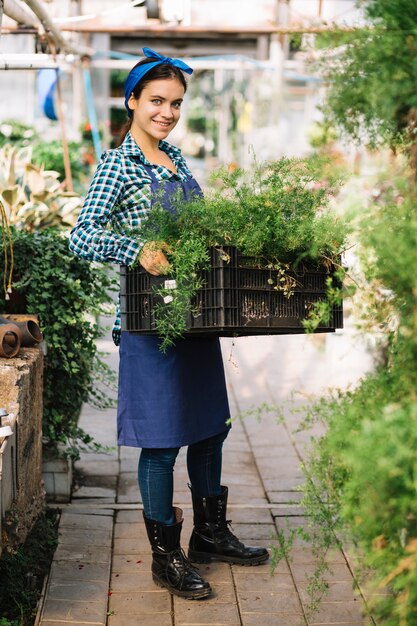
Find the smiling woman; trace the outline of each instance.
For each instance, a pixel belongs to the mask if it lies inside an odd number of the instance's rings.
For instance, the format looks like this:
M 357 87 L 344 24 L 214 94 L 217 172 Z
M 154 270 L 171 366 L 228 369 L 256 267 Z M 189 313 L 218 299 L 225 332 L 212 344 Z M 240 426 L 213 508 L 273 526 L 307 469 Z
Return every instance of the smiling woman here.
M 188 446 L 187 461 L 194 515 L 194 528 L 190 541 L 188 556 L 196 563 L 216 560 L 245 565 L 255 565 L 268 560 L 267 549 L 245 546 L 230 531 L 226 517 L 228 489 L 221 482 L 222 447 L 229 430 L 229 409 L 220 344 L 217 337 L 183 338 L 165 352 L 160 351 L 160 337 L 139 335 L 120 330 L 120 307 L 112 335 L 120 350 L 118 409 L 118 444 L 142 448 L 138 468 L 138 478 L 144 509 L 144 519 L 153 554 L 152 571 L 154 581 L 179 596 L 192 599 L 204 598 L 211 594 L 211 588 L 181 549 L 182 510 L 173 506 L 173 468 L 181 446 Z M 119 147 L 104 154 L 91 185 L 78 221 L 71 233 L 70 247 L 74 253 L 94 261 L 107 261 L 131 266 L 137 260 L 150 274 L 159 275 L 169 268 L 169 248 L 166 244 L 140 241 L 140 228 L 148 216 L 154 202 L 173 214 L 179 195 L 186 200 L 202 195 L 201 189 L 189 170 L 179 150 L 164 140 L 180 119 L 181 104 L 187 87 L 183 72 L 191 73 L 192 69 L 180 60 L 163 57 L 144 47 L 146 57 L 132 69 L 125 83 L 125 104 L 129 118 Z

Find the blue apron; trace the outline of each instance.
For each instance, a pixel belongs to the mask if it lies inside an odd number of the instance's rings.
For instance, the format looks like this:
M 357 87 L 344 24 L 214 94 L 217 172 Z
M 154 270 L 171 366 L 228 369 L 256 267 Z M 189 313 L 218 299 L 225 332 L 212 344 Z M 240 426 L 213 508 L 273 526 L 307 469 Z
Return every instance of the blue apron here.
M 121 333 L 118 396 L 118 445 L 148 448 L 174 448 L 192 444 L 223 432 L 230 427 L 226 423 L 230 416 L 220 343 L 218 337 L 188 337 L 180 339 L 164 353 L 159 350 L 160 340 L 157 336 L 134 334 L 125 331 Z M 151 193 L 153 199 L 157 198 L 166 210 L 173 211 L 171 197 L 182 189 L 185 199 L 190 199 L 195 194 L 201 195 L 201 189 L 193 177 L 185 181 L 171 180 L 165 182 L 162 197 L 159 193 L 162 185 L 156 178 L 151 166 L 145 166 L 151 179 Z

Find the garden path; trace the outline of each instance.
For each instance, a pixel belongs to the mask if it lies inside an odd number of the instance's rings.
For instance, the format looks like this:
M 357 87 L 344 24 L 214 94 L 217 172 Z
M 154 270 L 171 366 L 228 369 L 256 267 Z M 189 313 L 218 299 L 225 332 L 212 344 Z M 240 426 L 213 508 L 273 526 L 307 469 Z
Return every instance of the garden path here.
M 181 600 L 154 586 L 149 572 L 151 556 L 141 515 L 141 505 L 136 478 L 138 451 L 132 448 L 114 449 L 109 455 L 85 454 L 76 465 L 78 477 L 71 504 L 64 507 L 60 525 L 60 538 L 38 623 L 42 626 L 101 624 L 112 626 L 287 626 L 315 625 L 368 626 L 374 623 L 371 617 L 361 617 L 365 606 L 363 596 L 352 590 L 353 562 L 344 550 L 329 555 L 329 590 L 317 612 L 308 615 L 307 577 L 314 571 L 315 558 L 310 549 L 297 540 L 289 559 L 281 560 L 272 576 L 268 564 L 251 568 L 217 564 L 200 567 L 215 591 L 212 598 L 199 602 Z M 290 412 L 289 407 L 299 406 L 312 396 L 318 396 L 329 387 L 345 388 L 355 383 L 371 365 L 367 341 L 348 324 L 344 331 L 328 335 L 239 338 L 222 340 L 231 406 L 233 415 L 264 404 L 285 404 L 285 423 L 278 423 L 275 411 L 251 416 L 235 421 L 225 445 L 223 482 L 229 486 L 229 512 L 235 533 L 248 544 L 277 545 L 276 533 L 293 525 L 304 525 L 306 521 L 297 488 L 303 481 L 300 463 L 307 454 L 311 432 L 294 432 L 303 414 Z M 85 405 L 80 424 L 103 444 L 114 446 L 116 439 L 114 410 L 96 411 Z M 184 510 L 183 546 L 191 532 L 192 515 L 183 450 L 175 469 L 175 503 Z M 100 348 L 110 351 L 110 363 L 117 367 L 117 351 L 109 340 L 100 341 Z

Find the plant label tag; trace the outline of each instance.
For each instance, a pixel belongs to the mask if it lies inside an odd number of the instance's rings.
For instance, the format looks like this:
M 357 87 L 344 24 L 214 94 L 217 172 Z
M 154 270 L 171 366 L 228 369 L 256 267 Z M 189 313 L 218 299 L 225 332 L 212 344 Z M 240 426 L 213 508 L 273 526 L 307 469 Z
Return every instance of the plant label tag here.
M 164 284 L 165 289 L 176 289 L 177 285 L 176 280 L 166 280 L 165 279 Z
M 165 304 L 168 304 L 173 301 L 173 297 L 168 295 L 164 297 L 163 300 Z
M 13 434 L 13 432 L 10 426 L 2 426 L 4 427 L 0 427 L 0 437 L 7 437 Z

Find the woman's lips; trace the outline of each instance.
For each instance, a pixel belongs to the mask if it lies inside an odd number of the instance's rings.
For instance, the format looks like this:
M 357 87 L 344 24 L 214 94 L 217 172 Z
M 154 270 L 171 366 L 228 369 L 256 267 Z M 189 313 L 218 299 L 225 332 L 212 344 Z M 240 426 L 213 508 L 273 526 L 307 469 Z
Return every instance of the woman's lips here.
M 170 126 L 171 124 L 171 122 L 162 122 L 157 120 L 153 120 L 156 124 L 163 128 L 166 128 Z

